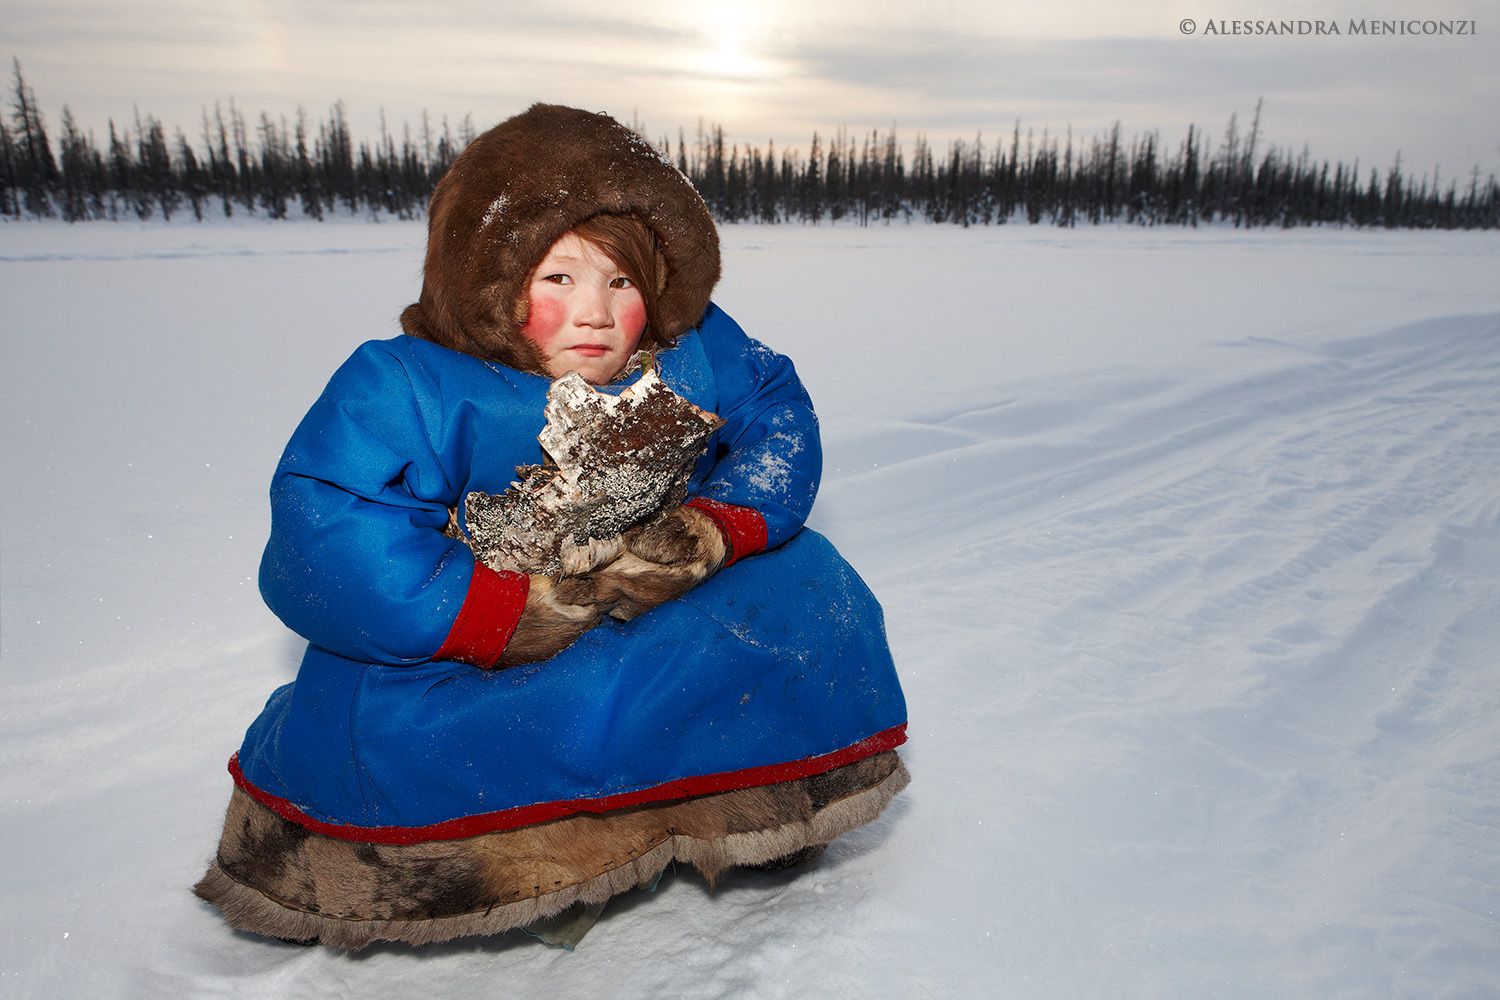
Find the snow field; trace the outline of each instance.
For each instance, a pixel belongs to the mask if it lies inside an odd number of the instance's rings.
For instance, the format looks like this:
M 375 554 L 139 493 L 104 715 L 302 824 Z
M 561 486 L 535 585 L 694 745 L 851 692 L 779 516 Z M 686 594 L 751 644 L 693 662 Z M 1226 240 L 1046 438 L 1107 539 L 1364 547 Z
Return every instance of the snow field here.
M 795 358 L 823 420 L 827 472 L 814 518 L 880 595 L 911 706 L 910 787 L 880 821 L 842 840 L 800 876 L 745 875 L 710 891 L 686 872 L 616 902 L 574 955 L 514 936 L 426 949 L 376 948 L 353 958 L 237 936 L 186 891 L 210 857 L 229 786 L 222 764 L 270 690 L 293 675 L 301 645 L 260 605 L 253 580 L 266 529 L 265 486 L 282 444 L 335 365 L 361 340 L 389 334 L 419 285 L 420 224 L 0 226 L 6 484 L 0 514 L 0 851 L 0 993 L 10 996 L 527 996 L 1479 997 L 1499 982 L 1500 645 L 1500 242 L 1491 234 L 897 228 L 726 228 L 726 278 L 717 300 L 753 334 Z

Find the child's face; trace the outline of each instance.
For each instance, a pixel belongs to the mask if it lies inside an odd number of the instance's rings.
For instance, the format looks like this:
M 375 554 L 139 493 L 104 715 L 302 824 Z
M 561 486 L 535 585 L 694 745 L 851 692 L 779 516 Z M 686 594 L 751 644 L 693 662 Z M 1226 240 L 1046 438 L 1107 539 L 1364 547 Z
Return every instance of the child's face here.
M 529 284 L 529 314 L 521 334 L 538 348 L 553 379 L 575 370 L 593 385 L 605 384 L 621 371 L 636 350 L 646 324 L 646 310 L 642 296 L 632 280 L 595 245 L 567 232 L 551 246 L 532 274 Z

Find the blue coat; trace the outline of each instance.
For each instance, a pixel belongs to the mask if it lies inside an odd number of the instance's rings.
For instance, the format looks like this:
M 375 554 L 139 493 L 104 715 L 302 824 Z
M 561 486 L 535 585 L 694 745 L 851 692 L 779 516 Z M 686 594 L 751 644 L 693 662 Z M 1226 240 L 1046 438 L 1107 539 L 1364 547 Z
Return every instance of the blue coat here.
M 272 611 L 310 643 L 295 682 L 275 691 L 230 766 L 242 788 L 284 815 L 315 830 L 354 840 L 404 842 L 470 835 L 566 815 L 805 776 L 896 745 L 904 739 L 905 705 L 885 639 L 881 610 L 866 586 L 825 539 L 804 527 L 822 468 L 816 416 L 789 360 L 747 337 L 725 313 L 712 306 L 701 325 L 657 358 L 662 377 L 673 389 L 724 419 L 689 484 L 692 494 L 756 509 L 767 522 L 768 551 L 739 561 L 680 598 L 625 624 L 608 618 L 559 655 L 541 663 L 495 671 L 434 658 L 465 599 L 475 562 L 466 547 L 441 531 L 468 491 L 503 492 L 520 466 L 544 460 L 537 441 L 549 381 L 407 336 L 364 344 L 341 366 L 288 443 L 271 488 L 272 530 L 261 569 L 261 591 Z

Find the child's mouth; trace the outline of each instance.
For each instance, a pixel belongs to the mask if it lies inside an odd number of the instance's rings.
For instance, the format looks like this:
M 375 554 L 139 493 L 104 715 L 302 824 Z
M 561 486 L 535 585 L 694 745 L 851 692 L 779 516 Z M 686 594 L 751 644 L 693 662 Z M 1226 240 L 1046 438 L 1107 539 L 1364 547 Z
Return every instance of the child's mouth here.
M 609 352 L 609 347 L 606 345 L 592 344 L 575 345 L 570 350 L 591 358 L 603 356 Z

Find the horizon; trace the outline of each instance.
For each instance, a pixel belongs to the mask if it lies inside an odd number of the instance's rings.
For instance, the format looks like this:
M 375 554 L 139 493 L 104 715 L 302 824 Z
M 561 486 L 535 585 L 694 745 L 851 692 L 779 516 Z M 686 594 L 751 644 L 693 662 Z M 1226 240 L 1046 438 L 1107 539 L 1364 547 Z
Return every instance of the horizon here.
M 565 14 L 507 10 L 461 0 L 418 14 L 393 4 L 333 2 L 311 12 L 280 0 L 235 0 L 211 9 L 187 0 L 163 0 L 142 14 L 92 0 L 0 0 L 5 16 L 0 52 L 18 60 L 54 136 L 65 105 L 84 131 L 107 137 L 107 121 L 132 125 L 136 109 L 193 138 L 203 111 L 233 101 L 249 118 L 294 119 L 299 106 L 315 121 L 341 100 L 358 139 L 377 136 L 382 110 L 395 135 L 428 112 L 435 129 L 445 116 L 455 131 L 467 113 L 479 131 L 540 99 L 608 112 L 654 139 L 694 135 L 699 121 L 720 125 L 731 145 L 806 149 L 813 136 L 895 130 L 908 148 L 919 134 L 939 148 L 957 139 L 1007 140 L 1018 119 L 1024 132 L 1089 139 L 1119 123 L 1125 135 L 1158 134 L 1166 145 L 1180 142 L 1191 125 L 1217 142 L 1233 113 L 1246 131 L 1257 100 L 1264 97 L 1263 142 L 1294 154 L 1306 148 L 1314 160 L 1388 168 L 1398 157 L 1412 176 L 1500 173 L 1500 124 L 1492 104 L 1500 83 L 1500 35 L 1485 30 L 1477 0 L 1457 0 L 1428 21 L 1473 29 L 1467 36 L 1227 36 L 1213 28 L 1218 13 L 1152 1 L 1125 9 L 1077 0 L 1030 12 L 997 11 L 959 0 L 916 13 L 903 5 L 835 3 L 811 12 L 780 2 L 753 13 L 728 3 L 660 2 L 622 14 L 589 0 Z M 1340 22 L 1381 13 L 1339 0 L 1310 16 L 1304 6 L 1273 0 L 1251 16 Z M 1196 30 L 1186 35 L 1182 13 L 1194 14 Z
M 691 130 L 682 124 L 660 130 L 637 118 L 614 115 L 675 160 L 681 140 L 692 163 L 715 128 L 722 129 L 726 149 L 736 149 L 747 158 L 752 151 L 763 154 L 773 147 L 778 155 L 805 157 L 816 137 L 826 148 L 841 132 L 859 146 L 866 138 L 883 140 L 893 134 L 901 153 L 909 161 L 920 144 L 926 142 L 935 152 L 951 153 L 956 142 L 971 148 L 977 139 L 986 156 L 1011 146 L 1018 133 L 1021 149 L 1041 148 L 1050 143 L 1060 152 L 1068 143 L 1080 155 L 1094 141 L 1104 141 L 1117 126 L 1127 147 L 1153 135 L 1161 154 L 1180 148 L 1191 130 L 1207 158 L 1222 154 L 1231 127 L 1243 143 L 1258 125 L 1258 142 L 1263 154 L 1277 153 L 1294 161 L 1305 152 L 1311 163 L 1346 167 L 1361 175 L 1368 169 L 1383 173 L 1398 166 L 1404 176 L 1418 181 L 1439 180 L 1441 186 L 1477 175 L 1481 179 L 1492 179 L 1500 173 L 1500 165 L 1486 169 L 1477 162 L 1462 170 L 1434 162 L 1422 173 L 1413 168 L 1413 159 L 1400 149 L 1383 159 L 1345 161 L 1322 155 L 1309 143 L 1276 142 L 1266 121 L 1261 98 L 1249 110 L 1232 108 L 1217 127 L 1202 122 L 1187 122 L 1178 134 L 1164 133 L 1161 129 L 1131 130 L 1123 119 L 1117 118 L 1093 131 L 1083 132 L 1069 126 L 1057 131 L 1018 119 L 1009 128 L 956 130 L 944 140 L 924 130 L 905 132 L 898 123 L 856 132 L 844 126 L 816 128 L 800 141 L 771 139 L 761 143 L 732 135 L 721 123 L 699 116 Z M 267 109 L 245 107 L 232 98 L 202 106 L 198 119 L 190 124 L 166 119 L 133 103 L 130 119 L 107 118 L 102 134 L 97 128 L 86 125 L 65 101 L 49 113 L 46 97 L 36 92 L 25 66 L 19 66 L 28 92 L 35 97 L 55 153 L 61 144 L 61 124 L 64 110 L 73 114 L 76 128 L 101 150 L 107 147 L 109 125 L 124 138 L 140 139 L 138 126 L 154 119 L 172 136 L 180 131 L 197 152 L 209 144 L 203 128 L 216 126 L 220 115 L 226 125 L 237 110 L 248 134 L 251 150 L 262 148 L 262 138 L 257 134 L 262 114 L 271 115 Z M 420 148 L 424 114 L 433 144 L 443 135 L 445 126 L 461 151 L 465 116 L 468 117 L 476 134 L 494 123 L 472 121 L 472 114 L 457 118 L 420 109 L 415 120 L 392 121 L 381 107 L 372 130 L 362 130 L 353 124 L 363 117 L 340 98 L 320 112 L 299 103 L 291 115 L 282 112 L 270 117 L 273 125 L 290 136 L 299 113 L 313 129 L 328 122 L 336 106 L 341 106 L 357 150 L 362 143 L 373 148 L 384 130 L 398 145 L 409 131 L 410 139 Z M 14 70 L 6 88 L 14 106 L 16 76 Z

